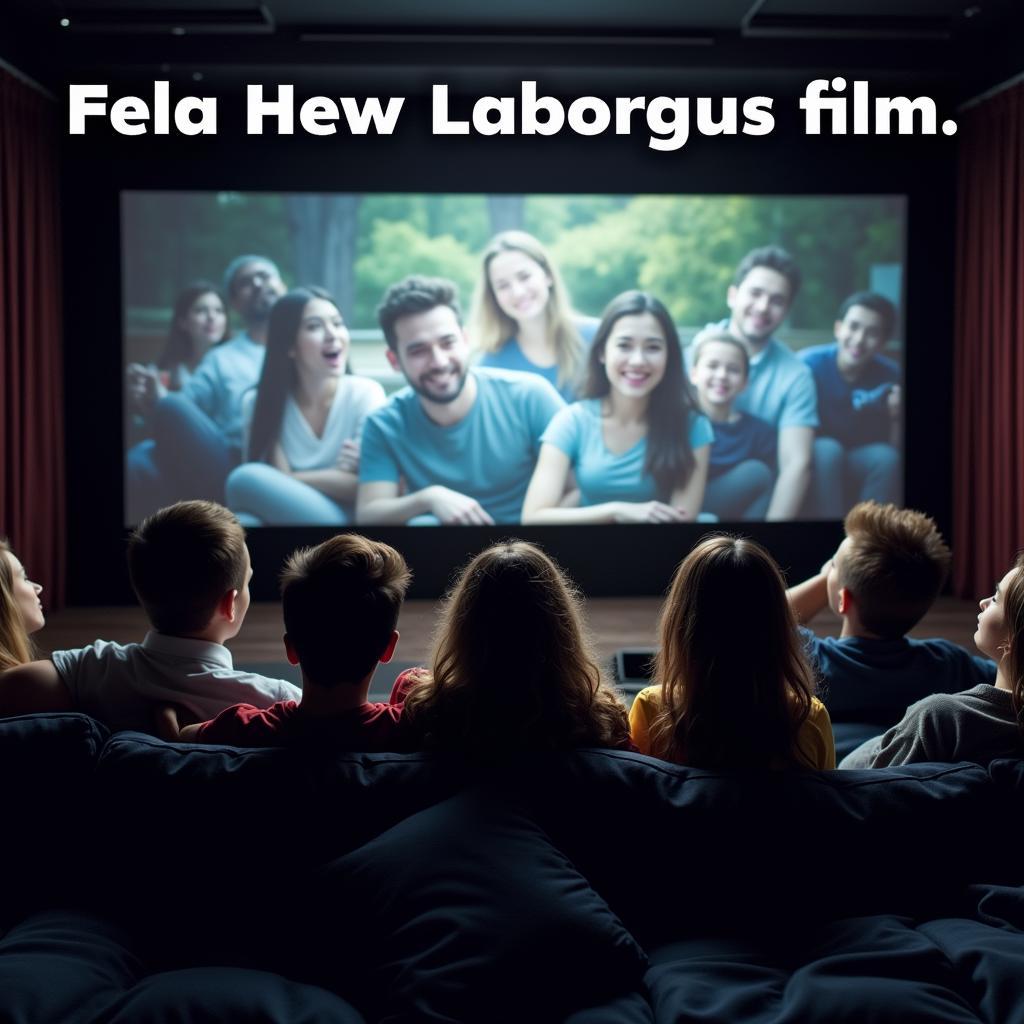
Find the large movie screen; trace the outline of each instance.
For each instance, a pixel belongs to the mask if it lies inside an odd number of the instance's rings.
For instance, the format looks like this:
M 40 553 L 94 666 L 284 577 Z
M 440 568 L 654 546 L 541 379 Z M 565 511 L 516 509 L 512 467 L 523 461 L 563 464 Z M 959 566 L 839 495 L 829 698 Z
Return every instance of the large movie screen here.
M 319 194 L 125 192 L 122 196 L 125 518 L 129 526 L 163 504 L 186 498 L 211 498 L 229 505 L 247 526 L 601 524 L 840 519 L 857 500 L 901 501 L 903 478 L 905 200 L 898 196 Z

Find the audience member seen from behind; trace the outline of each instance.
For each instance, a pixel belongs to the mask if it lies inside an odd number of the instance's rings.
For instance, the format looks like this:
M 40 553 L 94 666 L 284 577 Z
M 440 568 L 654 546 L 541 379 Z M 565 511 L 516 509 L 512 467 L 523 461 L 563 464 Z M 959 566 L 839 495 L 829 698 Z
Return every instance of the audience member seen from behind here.
M 710 451 L 707 487 L 705 491 L 704 509 L 721 520 L 764 520 L 773 485 L 777 438 L 777 432 L 765 421 L 735 408 L 736 400 L 746 387 L 749 379 L 750 361 L 746 346 L 726 331 L 713 328 L 698 335 L 691 347 L 690 376 L 699 409 L 709 419 L 714 437 Z
M 737 400 L 737 408 L 766 421 L 777 433 L 777 474 L 765 518 L 772 520 L 786 520 L 799 517 L 811 479 L 813 439 L 818 423 L 816 390 L 811 372 L 773 333 L 782 326 L 801 284 L 801 270 L 791 255 L 779 246 L 769 245 L 749 251 L 739 264 L 726 295 L 730 318 L 707 326 L 726 330 L 746 346 L 750 361 L 749 383 Z
M 175 703 L 187 722 L 206 721 L 230 706 L 244 701 L 265 708 L 279 700 L 300 698 L 300 691 L 290 683 L 236 670 L 224 642 L 238 633 L 249 606 L 249 582 L 252 572 L 243 529 L 227 508 L 205 501 L 188 501 L 160 510 L 137 527 L 128 542 L 128 568 L 133 587 L 152 627 L 141 643 L 122 644 L 99 640 L 84 649 L 54 651 L 49 660 L 36 661 L 9 671 L 0 690 L 0 712 L 15 713 L 7 708 L 7 692 L 20 713 L 61 708 L 85 712 L 115 730 L 157 731 L 156 708 Z
M 495 235 L 483 253 L 481 273 L 473 299 L 469 333 L 475 345 L 482 350 L 481 366 L 539 374 L 555 386 L 566 401 L 571 401 L 577 396 L 586 345 L 592 339 L 597 326 L 597 319 L 580 317 L 573 313 L 567 290 L 548 252 L 538 240 L 526 232 L 511 230 Z
M 405 748 L 400 729 L 401 705 L 367 702 L 369 689 L 377 664 L 390 661 L 398 641 L 397 619 L 411 577 L 403 558 L 395 549 L 352 533 L 335 537 L 315 547 L 297 550 L 288 560 L 282 575 L 282 601 L 285 630 L 284 643 L 289 662 L 301 666 L 303 682 L 301 701 L 285 700 L 263 709 L 247 703 L 228 708 L 211 721 L 182 728 L 179 740 L 247 746 L 281 746 L 310 741 L 323 742 L 342 750 L 364 752 L 399 750 Z
M 898 722 L 909 705 L 933 693 L 952 693 L 995 680 L 995 665 L 944 639 L 915 639 L 904 635 L 921 621 L 940 593 L 950 565 L 951 554 L 933 520 L 922 513 L 866 501 L 852 508 L 844 521 L 846 536 L 819 574 L 788 590 L 790 604 L 799 621 L 808 622 L 828 605 L 843 620 L 839 637 L 819 637 L 806 627 L 800 629 L 811 662 L 824 682 L 824 699 L 833 721 L 865 723 L 887 728 Z
M 179 391 L 188 381 L 202 358 L 210 348 L 227 339 L 230 334 L 225 302 L 216 285 L 206 281 L 196 281 L 185 287 L 179 294 L 173 306 L 170 331 L 156 363 L 149 365 L 133 363 L 127 366 L 129 396 L 133 405 L 141 411 L 149 409 L 155 401 L 169 391 Z
M 0 672 L 32 661 L 34 650 L 31 635 L 41 629 L 45 623 L 42 604 L 39 597 L 43 587 L 30 580 L 25 568 L 14 553 L 6 539 L 0 537 Z M 0 693 L 6 685 L 0 681 Z M 0 695 L 0 707 L 4 703 Z
M 367 413 L 385 403 L 385 394 L 379 382 L 350 373 L 350 337 L 337 303 L 320 288 L 299 288 L 287 293 L 275 303 L 270 315 L 265 358 L 258 388 L 243 399 L 247 462 L 230 474 L 226 487 L 228 505 L 236 512 L 261 525 L 339 525 L 352 521 L 358 478 L 360 436 Z
M 820 427 L 814 443 L 813 495 L 820 518 L 839 518 L 850 504 L 862 500 L 898 502 L 901 492 L 900 434 L 902 405 L 899 364 L 880 354 L 896 327 L 897 311 L 890 301 L 872 292 L 857 292 L 842 302 L 834 328 L 836 342 L 802 350 L 798 355 L 812 370 L 817 390 Z
M 993 596 L 982 599 L 974 641 L 980 651 L 995 662 L 997 669 L 994 685 L 983 682 L 959 694 L 936 693 L 909 707 L 902 720 L 882 736 L 865 742 L 841 761 L 840 768 L 880 768 L 920 762 L 973 762 L 983 765 L 1000 758 L 1024 757 L 1024 552 L 997 585 Z
M 439 625 L 430 676 L 409 688 L 404 704 L 406 723 L 414 742 L 425 748 L 462 751 L 486 760 L 523 750 L 560 750 L 588 746 L 630 749 L 626 710 L 603 676 L 586 633 L 579 598 L 557 564 L 535 545 L 513 540 L 487 548 L 464 568 L 447 601 Z
M 540 456 L 523 507 L 523 524 L 643 522 L 672 523 L 697 520 L 703 501 L 712 431 L 707 419 L 696 410 L 686 384 L 679 340 L 672 320 L 662 302 L 647 293 L 632 290 L 616 297 L 605 310 L 588 358 L 584 397 L 556 414 L 543 434 Z M 579 491 L 578 507 L 561 507 L 572 473 Z
M 770 555 L 759 545 L 747 539 L 718 535 L 703 539 L 679 565 L 663 607 L 659 629 L 660 648 L 654 660 L 654 685 L 639 692 L 629 713 L 633 742 L 644 753 L 693 767 L 717 769 L 834 769 L 835 752 L 828 712 L 813 694 L 814 683 L 787 600 L 782 576 Z
M 362 439 L 356 521 L 390 526 L 404 524 L 486 525 L 518 522 L 544 429 L 564 403 L 552 385 L 537 375 L 469 366 L 470 349 L 462 328 L 455 284 L 443 279 L 410 276 L 388 288 L 378 312 L 391 366 L 403 373 L 409 385 L 368 416 Z

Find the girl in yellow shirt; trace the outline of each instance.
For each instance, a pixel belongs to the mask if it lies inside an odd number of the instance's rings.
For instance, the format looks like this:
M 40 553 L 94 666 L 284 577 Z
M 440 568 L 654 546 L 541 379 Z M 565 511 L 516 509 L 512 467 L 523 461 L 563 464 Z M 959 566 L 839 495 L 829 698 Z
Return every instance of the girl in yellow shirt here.
M 831 769 L 835 767 L 834 741 L 827 709 L 813 694 L 815 686 L 786 597 L 784 580 L 770 555 L 757 542 L 718 534 L 702 540 L 678 567 L 660 617 L 660 648 L 654 663 L 654 685 L 638 693 L 630 713 L 631 740 L 641 752 L 681 764 L 710 769 Z

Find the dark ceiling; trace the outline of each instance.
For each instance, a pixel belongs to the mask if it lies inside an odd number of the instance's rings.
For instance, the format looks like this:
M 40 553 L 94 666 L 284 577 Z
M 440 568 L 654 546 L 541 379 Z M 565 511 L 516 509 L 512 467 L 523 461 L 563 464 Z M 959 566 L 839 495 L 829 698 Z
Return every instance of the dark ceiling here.
M 450 80 L 468 72 L 478 87 L 490 76 L 544 75 L 545 85 L 571 87 L 573 76 L 640 82 L 665 78 L 674 83 L 769 87 L 798 76 L 860 73 L 875 80 L 908 81 L 958 102 L 1024 69 L 1024 4 L 1019 0 L 516 0 L 515 4 L 458 0 L 268 0 L 263 4 L 237 0 L 73 0 L 6 0 L 0 56 L 56 92 L 72 81 L 146 80 L 159 76 L 229 89 L 259 78 L 285 80 L 323 92 L 356 81 L 371 89 L 382 81 L 414 85 L 446 71 Z

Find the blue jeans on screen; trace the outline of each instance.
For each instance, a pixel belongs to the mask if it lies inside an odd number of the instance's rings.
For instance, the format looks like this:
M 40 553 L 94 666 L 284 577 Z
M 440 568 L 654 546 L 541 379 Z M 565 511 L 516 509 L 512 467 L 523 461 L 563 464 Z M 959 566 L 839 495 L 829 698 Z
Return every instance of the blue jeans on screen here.
M 351 520 L 350 515 L 336 502 L 311 486 L 265 463 L 250 462 L 237 467 L 229 474 L 226 485 L 227 505 L 249 524 L 269 525 L 338 526 L 347 525 Z
M 813 453 L 813 473 L 810 491 L 811 517 L 823 519 L 842 519 L 853 505 L 863 500 L 874 500 L 881 503 L 899 503 L 901 499 L 901 458 L 896 448 L 886 443 L 875 443 L 847 449 L 837 439 L 826 437 L 815 438 Z
M 770 467 L 760 460 L 749 459 L 736 464 L 724 473 L 709 480 L 706 486 L 703 507 L 705 511 L 713 514 L 721 521 L 752 520 L 763 520 L 766 514 L 774 482 L 774 475 Z

